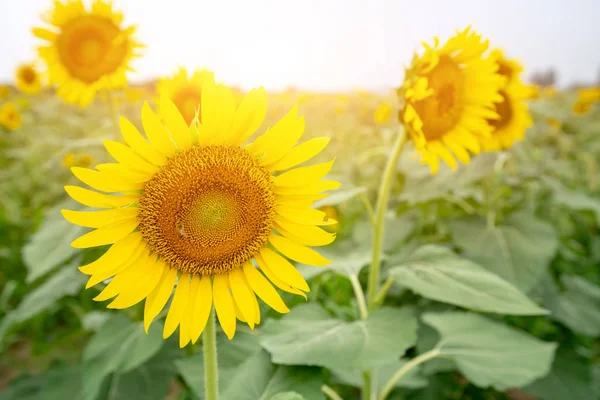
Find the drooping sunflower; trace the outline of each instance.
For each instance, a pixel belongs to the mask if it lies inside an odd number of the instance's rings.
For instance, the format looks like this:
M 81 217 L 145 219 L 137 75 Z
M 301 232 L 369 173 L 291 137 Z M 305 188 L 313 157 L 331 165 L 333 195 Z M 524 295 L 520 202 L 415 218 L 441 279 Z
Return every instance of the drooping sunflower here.
M 114 11 L 110 2 L 103 0 L 95 0 L 88 11 L 81 0 L 67 0 L 63 2 L 56 0 L 53 9 L 46 14 L 43 19 L 47 24 L 51 25 L 50 29 L 39 27 L 32 29 L 33 34 L 48 43 L 38 48 L 39 55 L 47 64 L 49 82 L 58 85 L 57 94 L 66 102 L 85 106 L 90 103 L 98 90 L 122 88 L 126 86 L 126 71 L 131 69 L 130 64 L 131 59 L 137 56 L 136 49 L 143 46 L 132 38 L 136 27 L 123 27 L 123 15 L 119 12 Z
M 189 77 L 185 68 L 181 68 L 172 77 L 159 79 L 157 86 L 158 95 L 168 97 L 177 107 L 187 124 L 190 124 L 196 115 L 196 112 L 200 106 L 202 95 L 202 88 L 209 82 L 214 82 L 214 74 L 206 70 L 197 70 Z M 198 116 L 201 122 L 201 111 Z
M 5 102 L 0 109 L 0 126 L 4 126 L 7 130 L 16 130 L 20 128 L 22 124 L 21 115 L 18 109 L 14 104 L 10 102 Z
M 114 277 L 95 300 L 102 301 L 114 298 L 108 307 L 119 309 L 129 307 L 145 299 L 144 324 L 146 329 L 165 306 L 177 282 L 163 332 L 165 339 L 179 327 L 181 347 L 198 339 L 214 306 L 221 326 L 230 339 L 236 331 L 236 317 L 252 327 L 261 321 L 256 295 L 276 311 L 286 313 L 288 309 L 273 285 L 286 292 L 302 295 L 310 289 L 306 282 L 288 259 L 316 266 L 325 265 L 330 262 L 308 246 L 322 246 L 332 242 L 336 236 L 318 227 L 335 223 L 322 212 L 312 208 L 313 201 L 326 197 L 325 191 L 339 186 L 338 182 L 324 179 L 334 161 L 302 167 L 297 166 L 317 155 L 327 144 L 330 138 L 315 138 L 296 145 L 304 130 L 304 121 L 295 108 L 251 144 L 241 146 L 261 125 L 266 113 L 267 101 L 265 90 L 261 88 L 249 92 L 237 107 L 230 89 L 210 82 L 202 88 L 202 125 L 188 125 L 175 105 L 167 97 L 161 96 L 158 115 L 145 103 L 142 109 L 142 123 L 147 139 L 127 119 L 121 118 L 121 130 L 126 144 L 105 140 L 105 147 L 117 162 L 98 165 L 96 169 L 72 168 L 74 175 L 87 185 L 101 192 L 122 194 L 112 195 L 74 186 L 64 187 L 71 197 L 84 205 L 104 209 L 97 211 L 79 211 L 63 210 L 64 217 L 72 223 L 96 229 L 75 240 L 71 246 L 78 248 L 113 245 L 97 260 L 79 269 L 90 276 L 87 288 Z
M 15 74 L 15 80 L 17 88 L 22 92 L 28 94 L 35 94 L 39 93 L 42 87 L 40 74 L 36 69 L 34 65 L 29 63 L 27 64 L 23 64 L 18 67 Z
M 506 149 L 512 146 L 515 141 L 523 140 L 527 128 L 533 123 L 525 101 L 531 97 L 531 89 L 521 81 L 520 76 L 523 69 L 516 60 L 507 59 L 499 49 L 492 53 L 492 58 L 496 59 L 499 66 L 499 72 L 507 78 L 505 85 L 499 92 L 502 99 L 494 104 L 494 108 L 499 118 L 487 120 L 492 130 L 491 136 L 485 135 L 481 135 L 480 137 L 483 148 L 487 151 L 496 151 Z
M 484 58 L 483 53 L 488 49 L 488 41 L 484 41 L 481 36 L 467 28 L 457 34 L 440 47 L 438 38 L 435 38 L 433 46 L 424 44 L 425 50 L 423 55 L 415 54 L 410 67 L 406 69 L 406 75 L 403 85 L 399 90 L 399 94 L 404 100 L 404 106 L 400 112 L 400 119 L 413 140 L 417 150 L 421 155 L 421 162 L 429 164 L 433 175 L 438 171 L 440 158 L 454 169 L 458 166 L 455 158 L 464 163 L 469 163 L 470 157 L 469 152 L 477 154 L 482 150 L 475 133 L 490 130 L 486 120 L 498 117 L 492 108 L 495 101 L 500 101 L 501 97 L 498 92 L 505 79 L 497 73 L 498 66 L 491 57 Z

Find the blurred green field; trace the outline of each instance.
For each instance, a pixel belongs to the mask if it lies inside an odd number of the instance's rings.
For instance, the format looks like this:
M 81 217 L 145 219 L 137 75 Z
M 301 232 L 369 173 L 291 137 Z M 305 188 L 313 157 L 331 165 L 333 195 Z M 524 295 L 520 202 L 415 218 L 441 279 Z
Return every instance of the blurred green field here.
M 414 357 L 432 348 L 442 333 L 453 341 L 439 312 L 454 312 L 453 327 L 464 340 L 478 342 L 476 334 L 492 330 L 482 351 L 469 361 L 456 354 L 426 363 L 402 380 L 389 399 L 600 399 L 600 104 L 582 115 L 572 113 L 577 91 L 566 91 L 532 100 L 529 105 L 534 121 L 524 140 L 505 152 L 480 154 L 454 172 L 444 165 L 434 177 L 408 144 L 399 163 L 385 232 L 383 277 L 389 290 L 384 305 L 401 308 L 396 311 L 426 318 L 389 319 L 385 338 L 371 337 L 370 354 L 378 354 L 377 341 L 408 341 L 394 361 L 379 367 L 380 384 L 397 369 L 400 356 Z M 65 104 L 49 92 L 27 97 L 12 90 L 4 100 L 18 103 L 23 125 L 15 131 L 0 130 L 0 399 L 197 399 L 203 397 L 201 343 L 180 350 L 176 339 L 162 340 L 158 326 L 147 337 L 140 326 L 143 305 L 113 312 L 93 300 L 103 285 L 84 290 L 86 279 L 76 268 L 95 260 L 103 250 L 77 250 L 68 245 L 85 230 L 64 221 L 59 210 L 79 207 L 64 193 L 63 185 L 78 184 L 68 167 L 92 165 L 109 161 L 101 140 L 121 140 L 107 98 L 98 97 L 93 105 L 84 109 Z M 225 399 L 269 399 L 276 393 L 292 389 L 308 400 L 325 399 L 320 387 L 325 383 L 346 399 L 359 399 L 362 379 L 356 369 L 327 359 L 313 347 L 294 353 L 294 343 L 283 344 L 275 339 L 282 325 L 319 340 L 322 331 L 309 323 L 322 314 L 349 324 L 359 317 L 351 279 L 366 285 L 366 266 L 370 262 L 372 239 L 366 204 L 374 204 L 380 176 L 399 127 L 395 119 L 399 106 L 395 95 L 361 92 L 330 94 L 291 91 L 269 94 L 269 112 L 259 134 L 277 121 L 297 102 L 306 122 L 305 138 L 330 135 L 332 142 L 318 159 L 337 158 L 332 174 L 343 186 L 318 204 L 338 219 L 336 242 L 322 251 L 335 261 L 327 267 L 299 267 L 311 286 L 307 304 L 301 297 L 284 294 L 284 301 L 295 309 L 285 317 L 262 307 L 263 322 L 253 332 L 239 324 L 239 333 L 231 343 L 219 334 L 220 369 Z M 548 315 L 531 315 L 522 310 L 511 315 L 468 302 L 484 300 L 459 278 L 444 274 L 444 269 L 454 266 L 468 271 L 481 269 L 493 272 L 527 295 L 534 305 L 548 310 Z M 142 101 L 153 102 L 153 91 L 143 87 L 115 93 L 116 114 L 125 116 L 139 127 Z M 376 123 L 373 113 L 384 102 L 392 108 L 388 122 Z M 338 339 L 353 348 L 368 346 L 352 333 Z M 419 324 L 412 344 L 402 330 L 411 324 Z M 512 306 L 509 295 L 501 292 L 507 307 L 521 307 L 516 294 Z M 429 270 L 412 274 L 409 267 L 427 266 Z M 549 358 L 548 342 L 556 343 L 556 352 Z M 439 284 L 439 292 L 434 294 L 428 284 Z M 496 297 L 498 286 L 483 294 Z

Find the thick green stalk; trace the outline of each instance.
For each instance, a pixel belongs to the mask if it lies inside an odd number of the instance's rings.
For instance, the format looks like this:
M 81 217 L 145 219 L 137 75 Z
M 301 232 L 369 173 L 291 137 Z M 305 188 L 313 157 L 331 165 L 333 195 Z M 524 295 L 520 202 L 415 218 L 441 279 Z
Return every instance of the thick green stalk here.
M 208 321 L 203 334 L 204 367 L 205 379 L 205 400 L 218 400 L 219 396 L 218 391 L 218 367 L 216 341 L 215 315 L 214 310 L 211 310 Z
M 373 239 L 372 260 L 369 271 L 367 300 L 370 312 L 376 308 L 376 302 L 379 289 L 380 273 L 382 249 L 385 227 L 385 217 L 393 182 L 396 175 L 396 169 L 400 155 L 407 141 L 407 134 L 403 131 L 397 137 L 385 168 L 379 188 L 376 209 Z

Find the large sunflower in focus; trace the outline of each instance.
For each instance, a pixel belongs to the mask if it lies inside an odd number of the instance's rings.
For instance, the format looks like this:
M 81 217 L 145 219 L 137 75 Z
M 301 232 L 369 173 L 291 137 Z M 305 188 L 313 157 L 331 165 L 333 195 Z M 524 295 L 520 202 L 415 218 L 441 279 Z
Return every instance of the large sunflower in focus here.
M 200 106 L 202 95 L 202 88 L 209 82 L 214 82 L 214 74 L 206 70 L 195 71 L 190 78 L 185 68 L 180 68 L 178 72 L 172 77 L 160 79 L 157 86 L 157 91 L 160 96 L 168 97 L 176 106 L 182 115 L 186 123 L 190 124 L 196 116 L 196 111 L 200 110 Z M 199 112 L 198 116 L 201 122 L 201 115 Z
M 23 64 L 18 67 L 15 74 L 15 80 L 17 88 L 22 92 L 26 94 L 35 94 L 39 93 L 42 87 L 40 75 L 36 69 L 33 64 Z
M 84 106 L 90 103 L 98 90 L 121 88 L 126 86 L 126 71 L 130 69 L 129 62 L 135 55 L 135 49 L 142 46 L 133 39 L 135 27 L 122 27 L 123 15 L 113 10 L 110 2 L 99 0 L 93 2 L 90 10 L 86 9 L 81 0 L 68 0 L 64 3 L 57 0 L 54 4 L 54 8 L 43 17 L 44 21 L 50 25 L 50 29 L 37 27 L 32 30 L 33 34 L 48 43 L 38 48 L 39 55 L 46 62 L 50 83 L 58 85 L 57 93 L 64 101 Z
M 502 99 L 494 104 L 498 118 L 488 120 L 489 124 L 492 129 L 492 135 L 481 135 L 481 141 L 483 148 L 487 151 L 495 151 L 509 148 L 517 141 L 523 139 L 527 128 L 533 123 L 525 101 L 531 97 L 531 88 L 523 83 L 520 78 L 522 68 L 516 60 L 511 60 L 506 58 L 501 51 L 497 50 L 492 52 L 492 56 L 497 62 L 499 66 L 499 72 L 508 79 L 500 92 Z
M 497 118 L 497 114 L 492 110 L 493 102 L 502 100 L 498 92 L 505 79 L 497 73 L 498 66 L 493 59 L 481 57 L 488 47 L 488 43 L 468 28 L 449 39 L 441 48 L 436 37 L 433 47 L 425 45 L 425 53 L 420 56 L 415 54 L 410 67 L 406 71 L 405 81 L 398 93 L 404 98 L 405 105 L 400 113 L 400 118 L 414 141 L 417 150 L 421 155 L 422 162 L 430 165 L 431 171 L 435 174 L 439 167 L 439 157 L 454 169 L 458 166 L 455 158 L 464 163 L 469 163 L 470 159 L 469 153 L 479 153 L 481 149 L 475 133 L 484 131 L 489 133 L 488 118 Z
M 267 103 L 265 89 L 252 90 L 236 107 L 231 89 L 210 82 L 203 87 L 201 104 L 202 122 L 197 131 L 195 123 L 188 125 L 175 105 L 166 96 L 160 99 L 160 115 L 155 114 L 146 103 L 142 109 L 142 122 L 147 139 L 126 119 L 120 119 L 125 144 L 105 140 L 105 147 L 117 162 L 98 165 L 95 170 L 75 167 L 71 170 L 81 181 L 100 192 L 73 186 L 65 187 L 70 196 L 84 205 L 105 209 L 98 211 L 63 211 L 64 217 L 73 223 L 95 229 L 72 242 L 77 249 L 112 244 L 101 258 L 79 269 L 90 276 L 87 288 L 114 277 L 95 300 L 100 301 L 113 299 L 108 308 L 127 308 L 145 299 L 144 321 L 146 329 L 164 307 L 177 283 L 164 328 L 163 337 L 168 337 L 179 327 L 181 347 L 198 339 L 214 306 L 224 332 L 232 339 L 236 329 L 236 316 L 252 328 L 261 321 L 256 295 L 278 312 L 288 312 L 287 308 L 273 285 L 287 292 L 302 295 L 309 290 L 308 285 L 288 259 L 316 266 L 324 265 L 330 262 L 308 246 L 329 245 L 336 236 L 318 227 L 335 223 L 324 212 L 311 208 L 313 201 L 326 197 L 325 191 L 339 186 L 338 182 L 324 179 L 334 161 L 302 167 L 297 167 L 317 154 L 328 144 L 329 138 L 315 138 L 296 145 L 304 130 L 304 118 L 297 118 L 297 107 L 253 143 L 242 146 L 261 124 L 265 116 Z

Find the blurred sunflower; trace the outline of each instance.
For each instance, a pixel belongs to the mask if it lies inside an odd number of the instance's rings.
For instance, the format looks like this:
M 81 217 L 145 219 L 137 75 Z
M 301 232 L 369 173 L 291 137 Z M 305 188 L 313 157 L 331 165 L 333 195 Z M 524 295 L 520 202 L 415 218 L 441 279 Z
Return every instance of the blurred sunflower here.
M 386 124 L 389 120 L 391 116 L 392 112 L 392 108 L 389 104 L 385 103 L 381 103 L 375 111 L 374 114 L 374 118 L 376 123 L 381 125 Z
M 39 55 L 47 65 L 50 83 L 58 85 L 57 93 L 65 102 L 85 106 L 90 103 L 98 90 L 121 88 L 126 86 L 126 71 L 131 70 L 130 63 L 131 59 L 139 55 L 134 51 L 143 46 L 133 39 L 135 27 L 122 27 L 123 14 L 113 10 L 111 3 L 103 0 L 95 0 L 88 11 L 81 0 L 67 0 L 63 2 L 56 0 L 53 8 L 42 19 L 52 27 L 48 29 L 39 27 L 31 29 L 34 35 L 48 42 L 38 48 Z
M 76 154 L 73 152 L 68 152 L 68 153 L 64 155 L 61 161 L 61 163 L 64 167 L 69 168 L 76 166 Z
M 0 125 L 4 127 L 9 130 L 16 130 L 20 128 L 22 124 L 20 112 L 14 104 L 10 102 L 6 102 L 0 109 Z
M 26 94 L 36 94 L 40 92 L 42 87 L 40 75 L 38 71 L 35 68 L 33 64 L 23 64 L 18 67 L 15 74 L 15 80 L 17 88 L 22 92 Z
M 202 89 L 208 82 L 214 82 L 214 74 L 206 70 L 195 71 L 190 78 L 185 68 L 181 68 L 173 77 L 160 79 L 157 86 L 157 90 L 160 97 L 168 97 L 177 107 L 187 124 L 190 124 L 196 115 L 196 111 L 199 109 L 202 96 Z M 201 114 L 199 114 L 200 122 L 202 119 Z
M 480 136 L 482 147 L 487 151 L 496 151 L 509 148 L 517 141 L 523 139 L 527 128 L 532 124 L 532 120 L 525 102 L 531 96 L 531 89 L 521 81 L 520 76 L 522 69 L 516 60 L 507 59 L 501 51 L 497 50 L 492 53 L 491 57 L 496 60 L 499 66 L 499 72 L 507 78 L 506 83 L 499 92 L 502 99 L 494 103 L 495 111 L 499 118 L 489 119 L 488 122 L 492 130 L 491 136 L 485 135 Z
M 146 329 L 165 306 L 177 282 L 163 332 L 165 339 L 179 327 L 181 346 L 196 342 L 204 328 L 214 304 L 221 327 L 230 339 L 234 336 L 237 318 L 253 327 L 261 321 L 256 295 L 276 311 L 284 313 L 289 311 L 273 285 L 285 291 L 303 296 L 310 288 L 289 260 L 320 266 L 331 262 L 307 246 L 322 246 L 332 242 L 336 236 L 318 227 L 335 223 L 326 219 L 325 213 L 311 208 L 313 201 L 326 197 L 325 191 L 339 186 L 338 181 L 322 180 L 334 162 L 294 168 L 318 154 L 328 143 L 329 138 L 314 138 L 295 146 L 304 131 L 304 118 L 298 118 L 296 107 L 253 143 L 242 146 L 263 122 L 268 104 L 264 88 L 251 91 L 236 108 L 232 92 L 224 86 L 209 82 L 202 89 L 202 125 L 188 125 L 173 102 L 166 95 L 160 98 L 160 117 L 145 103 L 142 109 L 142 123 L 149 142 L 127 119 L 121 118 L 121 128 L 126 145 L 112 141 L 105 141 L 106 149 L 118 162 L 98 165 L 95 170 L 74 167 L 72 171 L 82 182 L 102 192 L 123 192 L 115 196 L 73 186 L 64 187 L 70 196 L 84 205 L 107 209 L 87 212 L 63 210 L 64 217 L 72 223 L 96 229 L 73 241 L 72 246 L 78 248 L 112 245 L 101 258 L 79 269 L 90 276 L 87 287 L 115 277 L 94 300 L 101 301 L 115 298 L 107 307 L 119 309 L 129 307 L 145 299 L 144 324 Z
M 576 103 L 573 106 L 573 112 L 576 114 L 583 115 L 590 111 L 594 102 L 600 100 L 600 88 L 592 87 L 579 90 Z
M 433 175 L 438 171 L 440 158 L 453 169 L 457 168 L 456 158 L 463 163 L 470 163 L 469 152 L 478 153 L 482 150 L 475 133 L 483 132 L 489 136 L 490 128 L 487 123 L 487 118 L 497 118 L 497 114 L 492 110 L 493 102 L 502 101 L 498 92 L 506 79 L 497 73 L 498 66 L 491 57 L 483 58 L 483 53 L 488 49 L 488 41 L 483 41 L 481 37 L 467 28 L 451 38 L 441 48 L 436 37 L 432 48 L 425 43 L 425 53 L 421 56 L 415 54 L 410 67 L 406 71 L 404 84 L 399 90 L 399 95 L 404 98 L 404 106 L 400 113 L 400 119 L 411 136 L 417 150 L 421 155 L 421 162 L 429 164 Z
M 0 99 L 2 99 L 8 97 L 10 93 L 10 86 L 6 85 L 0 85 Z

